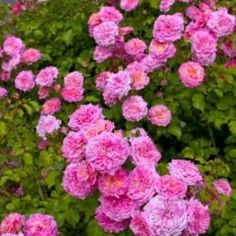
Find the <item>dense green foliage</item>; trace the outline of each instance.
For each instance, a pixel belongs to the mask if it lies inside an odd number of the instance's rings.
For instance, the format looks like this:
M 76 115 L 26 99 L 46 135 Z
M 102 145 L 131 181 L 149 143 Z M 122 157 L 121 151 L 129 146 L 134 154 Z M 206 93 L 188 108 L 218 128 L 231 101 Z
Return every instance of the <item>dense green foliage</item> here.
M 214 179 L 223 177 L 229 179 L 234 190 L 232 198 L 226 206 L 220 208 L 217 216 L 214 211 L 219 208 L 216 200 L 212 205 L 212 210 L 214 214 L 209 235 L 236 235 L 236 98 L 236 69 L 224 69 L 223 64 L 226 60 L 223 56 L 219 56 L 215 64 L 207 69 L 207 79 L 201 87 L 193 90 L 184 88 L 178 78 L 177 71 L 180 64 L 189 58 L 190 44 L 180 40 L 177 55 L 167 63 L 168 73 L 163 70 L 158 70 L 151 75 L 151 84 L 139 93 L 149 102 L 149 106 L 158 103 L 163 103 L 168 105 L 173 115 L 173 120 L 169 128 L 156 128 L 145 120 L 139 123 L 131 123 L 124 120 L 121 114 L 120 104 L 110 108 L 104 106 L 105 114 L 109 119 L 115 122 L 118 128 L 123 128 L 128 131 L 134 127 L 141 126 L 147 130 L 162 152 L 162 162 L 158 167 L 161 172 L 166 172 L 166 165 L 171 158 L 176 157 L 194 159 L 205 176 L 205 180 L 211 186 Z M 36 137 L 34 128 L 38 122 L 40 105 L 35 91 L 28 94 L 15 94 L 14 86 L 9 84 L 10 98 L 0 102 L 0 219 L 8 212 L 15 211 L 28 215 L 34 212 L 44 212 L 53 215 L 56 219 L 60 228 L 61 235 L 71 236 L 78 235 L 107 235 L 98 227 L 93 219 L 95 209 L 97 205 L 97 199 L 96 195 L 84 201 L 79 201 L 64 193 L 61 184 L 62 173 L 65 167 L 65 162 L 60 152 L 60 148 L 63 134 L 58 134 L 50 139 L 50 145 L 46 150 L 40 151 L 37 147 L 38 138 Z M 28 47 L 38 48 L 43 54 L 42 60 L 33 67 L 35 71 L 44 66 L 51 64 L 57 66 L 60 71 L 60 83 L 66 73 L 76 70 L 81 71 L 85 77 L 85 103 L 89 102 L 104 104 L 100 93 L 95 90 L 94 82 L 96 74 L 113 66 L 116 62 L 110 61 L 97 65 L 92 58 L 94 42 L 88 35 L 87 22 L 89 15 L 98 10 L 103 1 L 71 0 L 54 0 L 40 6 L 33 12 L 25 12 L 19 17 L 11 18 L 5 5 L 0 5 L 0 15 L 2 19 L 0 29 L 0 42 L 9 34 L 13 34 L 22 38 Z M 148 43 L 152 37 L 152 29 L 155 18 L 159 15 L 157 1 L 151 1 L 145 0 L 137 10 L 131 13 L 125 13 L 124 25 L 129 25 L 135 28 L 134 36 L 139 36 Z M 65 103 L 62 109 L 57 116 L 66 124 L 71 113 L 79 104 L 69 106 Z M 21 197 L 14 196 L 13 190 L 22 183 L 25 194 Z M 171 11 L 183 11 L 186 5 L 178 2 Z M 200 193 L 202 200 L 208 202 L 208 191 Z M 231 3 L 223 1 L 222 5 L 230 6 L 235 14 L 236 8 Z M 169 80 L 168 85 L 163 87 L 160 82 L 164 79 Z M 162 91 L 163 97 L 153 96 L 158 91 Z M 129 231 L 122 234 L 129 235 Z

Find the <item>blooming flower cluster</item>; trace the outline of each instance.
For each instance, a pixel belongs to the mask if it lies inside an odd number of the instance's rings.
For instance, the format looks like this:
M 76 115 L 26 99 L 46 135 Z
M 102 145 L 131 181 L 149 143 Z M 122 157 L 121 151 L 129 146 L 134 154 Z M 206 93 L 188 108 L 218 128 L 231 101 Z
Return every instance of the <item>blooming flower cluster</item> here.
M 5 217 L 2 221 L 0 225 L 0 235 L 3 236 L 40 236 L 38 235 L 45 236 L 57 236 L 58 232 L 57 225 L 53 217 L 49 215 L 37 213 L 30 215 L 28 219 L 27 219 L 22 215 L 18 213 L 11 213 Z

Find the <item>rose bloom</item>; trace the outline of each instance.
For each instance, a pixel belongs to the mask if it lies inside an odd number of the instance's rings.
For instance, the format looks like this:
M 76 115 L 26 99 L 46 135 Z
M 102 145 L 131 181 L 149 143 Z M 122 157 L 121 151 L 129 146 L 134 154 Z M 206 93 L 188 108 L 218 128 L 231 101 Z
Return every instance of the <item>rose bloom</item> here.
M 113 122 L 112 122 L 108 120 L 107 120 L 102 119 L 98 120 L 94 123 L 89 126 L 84 132 L 84 134 L 87 140 L 91 139 L 105 131 L 112 132 L 115 127 Z
M 122 113 L 126 120 L 134 122 L 142 120 L 143 118 L 147 116 L 148 112 L 148 109 L 147 104 L 141 96 L 135 95 L 137 96 L 131 96 L 129 97 L 123 102 L 122 107 Z
M 34 76 L 32 72 L 33 71 L 24 71 L 20 72 L 16 77 L 15 80 L 15 87 L 20 90 L 24 92 L 30 91 L 34 88 L 35 84 L 34 80 Z
M 114 174 L 114 173 L 126 160 L 129 154 L 129 145 L 127 141 L 123 138 L 117 135 L 110 132 L 104 132 L 99 135 L 89 140 L 86 149 L 86 157 L 88 162 L 93 168 L 102 173 Z
M 1 71 L 3 72 L 0 72 L 0 77 L 2 81 L 8 81 L 10 78 L 10 72 L 5 71 Z
M 189 88 L 193 88 L 197 87 L 201 85 L 204 79 L 205 73 L 204 74 L 204 69 L 199 63 L 190 61 L 185 63 L 184 63 L 180 66 L 178 71 L 180 79 L 184 86 Z
M 70 103 L 75 102 L 80 102 L 83 98 L 84 96 L 83 95 L 84 89 L 80 87 L 79 87 L 76 85 L 72 85 L 70 86 L 66 86 L 62 89 L 61 94 L 62 98 L 66 101 Z
M 40 236 L 38 235 L 47 236 L 56 236 L 59 234 L 58 231 L 56 222 L 52 216 L 44 214 L 38 214 L 33 214 L 26 220 L 24 228 L 24 232 L 25 236 Z
M 148 114 L 148 118 L 153 125 L 165 127 L 169 125 L 171 121 L 172 116 L 170 111 L 167 106 L 163 105 L 156 105 L 152 107 L 151 107 Z
M 104 117 L 102 113 L 102 108 L 98 105 L 88 104 L 86 105 L 81 105 L 71 116 L 70 114 L 70 119 L 68 125 L 71 129 L 76 131 L 88 128 L 91 125 L 95 122 L 100 119 L 103 119 Z
M 97 12 L 92 14 L 91 14 L 88 21 L 88 26 L 89 34 L 92 38 L 93 36 L 93 29 L 98 25 L 102 22 L 101 21 L 100 17 L 99 12 Z
M 192 47 L 193 60 L 198 62 L 202 65 L 207 65 L 211 64 L 215 61 L 216 55 L 216 51 L 217 41 L 216 39 L 209 31 L 205 30 L 199 30 L 193 34 L 192 37 L 191 43 Z
M 158 150 L 150 137 L 145 134 L 146 135 L 142 135 L 142 132 L 140 137 L 136 137 L 130 138 L 131 148 L 131 160 L 134 164 L 138 166 L 148 165 L 152 166 L 157 164 L 156 163 L 161 159 L 161 154 Z
M 6 89 L 2 87 L 0 87 L 0 100 L 5 98 L 6 96 L 7 98 L 8 93 L 7 89 Z
M 219 193 L 224 195 L 230 197 L 232 192 L 232 189 L 228 181 L 224 179 L 220 179 L 215 181 L 214 182 L 214 186 L 215 188 Z
M 129 26 L 125 26 L 127 27 L 120 27 L 119 30 L 119 35 L 120 37 L 124 37 L 124 36 L 128 35 L 134 31 L 134 28 Z
M 175 3 L 175 0 L 161 0 L 160 5 L 160 11 L 166 13 L 170 10 L 171 6 Z
M 152 229 L 147 219 L 147 218 L 144 213 L 140 211 L 136 211 L 132 216 L 130 226 L 130 228 L 134 234 L 134 235 L 139 236 L 154 236 Z
M 207 231 L 209 227 L 210 223 L 210 215 L 209 211 L 208 206 L 204 206 L 198 199 L 191 198 L 188 203 L 188 222 L 187 231 L 192 235 L 196 235 L 205 234 Z
M 32 48 L 28 48 L 30 49 L 27 49 L 22 53 L 21 58 L 23 62 L 29 65 L 33 64 L 34 63 L 40 59 L 41 58 L 41 54 L 39 50 Z
M 82 200 L 89 196 L 95 188 L 96 186 L 97 174 L 94 170 L 87 162 L 83 161 L 82 162 L 74 163 L 69 164 L 64 171 L 63 182 L 62 184 L 65 192 L 66 192 L 72 196 Z
M 221 48 L 223 51 L 225 55 L 226 56 L 230 58 L 232 58 L 236 57 L 236 49 L 234 49 L 234 44 L 233 46 L 234 42 L 233 41 L 229 41 L 227 42 L 222 44 Z
M 121 10 L 122 9 L 128 12 L 129 12 L 135 9 L 135 7 L 136 9 L 139 3 L 139 0 L 121 0 L 120 3 Z
M 75 86 L 82 87 L 83 87 L 84 82 L 84 78 L 82 74 L 83 73 L 77 72 L 79 71 L 75 71 L 73 72 L 72 72 L 68 74 L 64 77 L 64 85 L 67 86 L 72 86 L 77 87 Z
M 132 80 L 131 86 L 133 88 L 131 89 L 140 90 L 142 89 L 149 84 L 150 80 L 150 79 L 145 71 L 145 67 L 142 63 L 135 61 L 127 66 L 126 70 L 129 74 Z
M 24 216 L 18 213 L 10 213 L 3 219 L 0 225 L 0 236 L 2 232 L 3 236 L 4 234 L 5 233 L 9 233 L 16 234 L 20 232 L 24 224 L 25 220 Z
M 98 76 L 97 74 L 96 81 L 96 89 L 100 91 L 103 91 L 106 85 L 108 80 L 112 74 L 112 72 L 108 71 L 103 71 L 105 72 L 101 72 Z
M 36 84 L 44 87 L 50 87 L 53 83 L 54 81 L 57 77 L 58 73 L 58 69 L 56 67 L 52 66 L 49 66 L 43 69 L 41 69 L 36 77 Z
M 162 15 L 157 18 L 154 25 L 153 34 L 155 39 L 159 42 L 164 42 L 162 43 L 170 42 L 170 43 L 180 39 L 182 35 L 182 31 L 184 30 L 184 22 L 182 14 L 178 13 L 177 13 L 173 15 Z
M 115 175 L 104 174 L 100 175 L 98 179 L 98 188 L 102 195 L 107 196 L 111 196 L 118 197 L 123 195 L 127 193 L 128 187 L 128 174 L 126 170 L 122 169 L 118 169 L 114 174 Z
M 156 187 L 157 193 L 158 193 L 162 196 L 167 198 L 172 199 L 184 198 L 186 194 L 187 190 L 187 186 L 186 183 L 180 180 L 173 176 L 167 175 L 163 175 L 165 176 L 160 176 L 157 181 Z
M 159 60 L 156 56 L 152 54 L 148 54 L 147 56 L 142 59 L 141 63 L 143 64 L 144 70 L 147 73 L 151 73 L 157 69 L 163 66 L 163 61 Z
M 46 136 L 55 132 L 60 128 L 61 121 L 57 119 L 56 118 L 55 116 L 51 115 L 41 115 L 38 123 L 36 127 L 36 130 L 39 137 L 46 138 Z
M 175 53 L 176 53 L 176 49 L 173 43 L 160 43 L 153 39 L 150 44 L 149 49 L 149 53 L 153 54 L 157 59 L 163 62 L 165 62 L 170 58 L 174 57 Z
M 200 184 L 204 181 L 203 180 L 202 176 L 199 170 L 193 162 L 186 160 L 173 160 L 169 163 L 168 168 L 170 175 L 171 175 L 181 180 L 187 184 L 188 185 L 193 185 Z
M 10 59 L 8 62 L 3 62 L 1 67 L 2 67 L 3 70 L 9 72 L 10 72 L 17 67 L 17 66 L 20 62 L 20 54 L 18 54 L 16 55 L 11 58 Z
M 228 14 L 228 9 L 224 8 L 220 8 L 219 10 L 215 11 L 213 11 L 210 15 L 210 17 L 207 23 L 207 26 L 219 37 L 230 35 L 232 33 L 233 33 L 235 25 L 235 16 Z
M 105 47 L 100 45 L 97 45 L 95 48 L 93 55 L 93 59 L 98 63 L 101 63 L 110 58 L 113 56 L 113 52 L 112 51 L 109 47 Z
M 188 218 L 187 205 L 185 200 L 179 199 L 174 200 L 170 199 L 167 199 L 157 195 L 148 202 L 144 208 L 144 213 L 147 220 L 150 224 L 154 233 L 154 235 L 181 235 L 181 234 L 186 227 L 188 222 Z
M 131 79 L 129 73 L 128 73 L 124 71 L 120 71 L 119 73 L 113 74 L 112 75 L 108 80 L 106 85 L 104 89 L 103 96 L 104 99 L 106 104 L 110 106 L 115 104 L 118 100 L 120 100 L 125 96 L 127 95 L 131 88 L 130 83 L 131 85 Z
M 72 131 L 64 138 L 62 146 L 62 153 L 65 158 L 66 158 L 67 162 L 71 163 L 80 162 L 85 156 L 85 152 L 87 141 L 82 131 L 76 132 L 72 132 Z
M 228 69 L 236 67 L 236 59 L 231 60 L 227 61 L 224 65 L 225 68 Z
M 128 218 L 127 220 L 119 221 L 115 221 L 107 216 L 101 206 L 96 209 L 96 213 L 95 218 L 100 227 L 102 227 L 103 230 L 108 233 L 118 233 L 124 230 L 128 227 L 129 223 L 129 222 Z
M 101 21 L 106 22 L 106 21 L 118 23 L 123 19 L 123 15 L 115 8 L 110 6 L 104 6 L 103 8 L 102 6 L 99 12 L 99 16 Z
M 193 34 L 199 30 L 200 29 L 199 25 L 195 22 L 191 22 L 186 26 L 184 34 L 184 39 L 187 40 L 191 40 Z
M 46 101 L 43 105 L 41 110 L 41 114 L 46 115 L 53 115 L 53 114 L 61 109 L 61 103 L 59 98 L 53 98 L 46 100 Z
M 3 49 L 5 53 L 11 57 L 17 56 L 16 55 L 21 53 L 25 46 L 24 45 L 24 44 L 21 39 L 14 36 L 10 36 L 8 37 L 7 37 L 3 43 Z
M 113 22 L 104 22 L 94 27 L 93 32 L 93 36 L 97 44 L 103 46 L 107 46 L 114 45 L 116 41 L 116 38 L 119 34 L 119 30 L 117 24 Z
M 130 218 L 137 208 L 137 206 L 136 202 L 132 200 L 125 195 L 122 196 L 118 198 L 110 196 L 105 196 L 101 195 L 99 199 L 99 200 L 101 204 L 101 208 L 102 210 L 105 214 L 107 216 L 113 220 L 119 222 Z
M 129 184 L 127 196 L 141 206 L 145 203 L 150 200 L 155 193 L 155 186 L 158 176 L 155 172 L 155 170 L 149 167 L 139 166 L 134 169 L 130 172 L 129 179 Z
M 39 100 L 40 99 L 45 99 L 49 96 L 50 88 L 51 87 L 40 87 L 38 91 Z
M 143 53 L 146 49 L 147 47 L 144 41 L 138 38 L 135 38 L 131 39 L 127 42 L 125 43 L 124 47 L 126 52 L 130 55 L 134 56 L 140 53 Z

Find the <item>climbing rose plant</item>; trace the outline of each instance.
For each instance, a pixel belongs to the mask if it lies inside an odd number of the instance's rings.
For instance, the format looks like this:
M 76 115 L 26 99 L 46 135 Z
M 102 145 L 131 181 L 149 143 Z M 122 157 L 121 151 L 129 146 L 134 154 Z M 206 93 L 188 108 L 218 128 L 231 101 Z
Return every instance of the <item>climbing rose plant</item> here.
M 213 1 L 203 1 L 199 3 L 188 1 L 179 2 L 162 0 L 160 4 L 160 14 L 155 15 L 149 28 L 145 29 L 149 37 L 136 33 L 136 26 L 123 23 L 130 14 L 134 14 L 144 3 L 137 1 L 119 1 L 109 1 L 100 5 L 97 10 L 87 15 L 85 37 L 91 37 L 91 68 L 84 60 L 78 60 L 84 69 L 80 70 L 72 66 L 68 69 L 55 65 L 48 55 L 33 47 L 26 47 L 22 39 L 9 33 L 4 39 L 0 49 L 1 63 L 1 76 L 0 98 L 4 105 L 12 104 L 12 99 L 16 99 L 14 117 L 19 110 L 23 119 L 24 112 L 18 106 L 22 105 L 29 116 L 35 112 L 38 116 L 37 121 L 34 125 L 38 138 L 34 137 L 35 147 L 43 158 L 48 158 L 48 149 L 52 154 L 57 148 L 58 158 L 64 157 L 66 164 L 65 170 L 62 159 L 57 168 L 50 160 L 41 176 L 46 180 L 48 189 L 36 179 L 41 203 L 36 203 L 36 214 L 34 207 L 26 214 L 30 217 L 26 220 L 20 213 L 11 213 L 2 220 L 0 231 L 1 235 L 31 236 L 36 235 L 59 235 L 55 218 L 61 228 L 65 219 L 76 229 L 71 235 L 83 232 L 91 236 L 91 231 L 85 228 L 94 220 L 102 229 L 97 228 L 100 233 L 121 233 L 129 228 L 132 235 L 199 235 L 208 233 L 212 217 L 222 214 L 232 195 L 232 189 L 224 173 L 218 177 L 216 173 L 213 178 L 208 170 L 201 167 L 208 162 L 189 153 L 192 149 L 177 150 L 165 161 L 165 142 L 158 143 L 150 129 L 155 129 L 163 135 L 168 134 L 174 135 L 173 143 L 181 138 L 182 133 L 177 124 L 176 110 L 178 103 L 171 97 L 176 95 L 168 92 L 169 97 L 165 99 L 165 89 L 172 81 L 167 79 L 153 78 L 156 73 L 173 73 L 177 78 L 178 87 L 174 92 L 194 93 L 194 90 L 201 89 L 208 80 L 209 68 L 213 67 L 218 58 L 225 57 L 230 59 L 224 65 L 225 72 L 235 67 L 235 51 L 233 41 L 226 38 L 234 33 L 236 18 L 224 7 L 218 7 Z M 1 184 L 5 189 L 0 193 L 7 196 L 13 194 L 16 200 L 22 198 L 22 202 L 18 200 L 19 208 L 8 204 L 8 211 L 19 211 L 21 203 L 27 204 L 24 188 L 17 175 L 13 180 L 6 175 Z M 78 204 L 78 209 L 61 208 L 59 217 L 56 212 L 50 211 L 50 197 L 56 208 L 59 203 L 55 200 L 60 198 L 60 193 L 64 195 L 64 200 L 67 207 L 71 204 Z M 194 108 L 204 111 L 204 97 L 200 92 L 192 96 Z M 25 147 L 19 154 L 24 156 L 24 165 L 29 166 L 29 174 L 32 170 L 33 157 Z M 4 160 L 2 170 L 18 168 L 23 164 L 9 160 Z M 75 199 L 88 201 L 92 198 L 94 206 L 87 214 L 82 202 Z M 94 78 L 92 88 L 86 87 L 88 72 L 92 70 Z M 71 35 L 73 31 L 68 30 L 63 42 L 73 47 Z M 7 126 L 1 121 L 2 136 L 7 136 Z M 185 52 L 181 57 L 181 63 L 173 63 L 183 48 Z M 221 163 L 220 159 L 207 160 L 213 166 Z M 157 83 L 159 79 L 159 90 L 148 89 Z M 13 118 L 6 113 L 3 118 L 13 122 Z M 32 95 L 36 97 L 36 101 L 25 102 Z M 209 135 L 215 145 L 212 128 Z M 50 1 L 37 8 L 45 9 Z M 180 121 L 180 127 L 184 129 L 186 122 Z M 180 9 L 174 11 L 177 4 L 183 4 Z M 76 211 L 83 216 L 81 222 Z M 230 129 L 234 130 L 234 124 L 230 123 Z M 126 124 L 123 128 L 121 118 Z M 63 228 L 63 233 L 70 229 Z M 37 100 L 42 104 L 41 109 Z M 223 163 L 227 172 L 228 167 Z M 90 216 L 88 220 L 86 214 Z

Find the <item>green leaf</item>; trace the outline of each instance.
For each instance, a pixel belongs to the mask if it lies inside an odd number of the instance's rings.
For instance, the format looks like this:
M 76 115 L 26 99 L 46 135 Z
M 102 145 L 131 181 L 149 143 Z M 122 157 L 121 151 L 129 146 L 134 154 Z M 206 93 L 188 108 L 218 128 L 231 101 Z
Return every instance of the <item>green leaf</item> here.
M 192 98 L 192 102 L 194 107 L 195 108 L 199 110 L 203 111 L 205 106 L 204 96 L 203 95 L 199 93 L 200 94 L 194 94 Z
M 6 124 L 2 121 L 0 121 L 0 137 L 4 137 L 5 136 L 7 132 L 7 128 Z
M 231 121 L 228 125 L 230 130 L 233 135 L 236 135 L 236 121 Z

